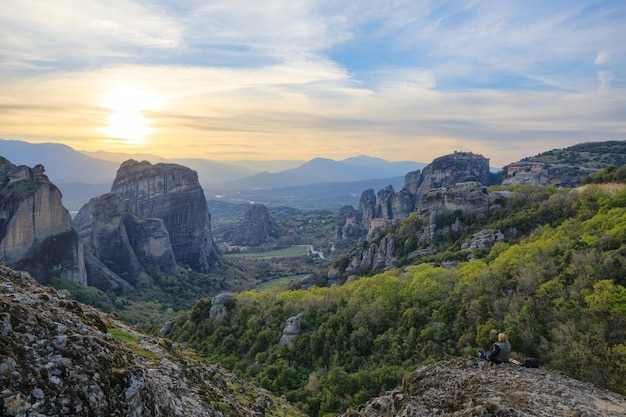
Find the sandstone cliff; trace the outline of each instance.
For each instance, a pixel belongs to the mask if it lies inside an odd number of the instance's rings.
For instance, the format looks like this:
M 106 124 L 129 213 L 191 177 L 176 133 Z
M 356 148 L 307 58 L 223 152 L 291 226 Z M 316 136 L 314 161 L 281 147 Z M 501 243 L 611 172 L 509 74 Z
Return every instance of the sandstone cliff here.
M 207 362 L 183 346 L 142 334 L 124 323 L 95 309 L 65 298 L 53 289 L 40 286 L 28 274 L 0 265 L 0 390 L 3 400 L 0 404 L 0 415 L 7 416 L 173 416 L 213 416 L 217 417 L 236 416 L 304 416 L 284 400 Z
M 160 163 L 153 165 L 146 161 L 140 162 L 130 160 L 123 163 L 118 170 L 111 192 L 119 196 L 123 209 L 131 212 L 144 219 L 153 218 L 162 219 L 166 228 L 177 263 L 188 266 L 197 272 L 208 273 L 211 268 L 210 262 L 218 258 L 218 252 L 211 233 L 210 215 L 204 194 L 195 171 L 181 165 Z
M 346 417 L 366 416 L 371 417 L 447 416 L 466 417 L 474 416 L 513 417 L 538 416 L 565 417 L 616 417 L 626 415 L 626 397 L 564 376 L 554 371 L 542 368 L 532 369 L 510 364 L 487 367 L 487 362 L 469 359 L 455 359 L 421 367 L 404 379 L 402 385 L 382 397 L 373 399 L 355 410 L 349 410 L 341 416 Z
M 31 168 L 24 166 L 16 166 L 0 156 L 0 258 L 8 264 L 30 271 L 37 280 L 43 283 L 47 282 L 55 272 L 84 284 L 87 280 L 83 256 L 83 249 L 77 234 L 71 229 L 69 212 L 62 204 L 61 193 L 57 187 L 51 183 L 44 173 L 44 168 L 41 164 Z

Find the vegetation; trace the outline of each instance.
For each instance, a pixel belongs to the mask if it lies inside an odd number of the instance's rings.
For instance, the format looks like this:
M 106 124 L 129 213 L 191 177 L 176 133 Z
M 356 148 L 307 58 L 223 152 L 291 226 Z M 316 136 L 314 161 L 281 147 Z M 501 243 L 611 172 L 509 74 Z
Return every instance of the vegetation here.
M 339 287 L 289 290 L 246 291 L 238 294 L 225 315 L 209 318 L 210 299 L 204 299 L 176 317 L 172 338 L 188 343 L 213 360 L 287 398 L 311 416 L 321 416 L 355 406 L 398 385 L 401 377 L 422 363 L 428 363 L 452 356 L 474 356 L 478 347 L 489 349 L 493 341 L 488 333 L 491 328 L 506 330 L 512 343 L 515 357 L 535 356 L 543 363 L 573 377 L 626 394 L 626 244 L 626 186 L 590 185 L 576 191 L 560 192 L 550 188 L 518 187 L 513 195 L 483 218 L 461 219 L 486 228 L 518 231 L 477 259 L 447 269 L 437 265 L 444 259 L 465 259 L 458 243 L 464 236 L 455 236 L 442 251 L 411 266 L 405 259 L 405 267 L 369 277 L 356 278 Z M 411 236 L 418 226 L 414 217 L 410 217 L 394 233 L 401 255 L 412 250 Z M 301 333 L 288 345 L 278 345 L 286 319 L 302 312 Z
M 604 168 L 608 166 L 622 166 L 626 164 L 626 142 L 622 141 L 608 141 L 604 142 L 593 142 L 580 144 L 563 149 L 556 149 L 545 152 L 529 158 L 524 158 L 523 161 L 551 163 L 552 164 L 559 164 L 574 165 L 586 168 Z

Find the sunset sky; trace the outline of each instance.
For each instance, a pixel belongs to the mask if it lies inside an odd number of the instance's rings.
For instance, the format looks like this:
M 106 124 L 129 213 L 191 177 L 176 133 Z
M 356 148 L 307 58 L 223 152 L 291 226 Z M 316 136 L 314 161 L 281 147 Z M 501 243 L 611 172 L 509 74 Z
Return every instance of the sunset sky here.
M 364 154 L 391 160 L 430 162 L 433 158 L 456 151 L 473 151 L 491 159 L 492 166 L 501 166 L 544 151 L 589 141 L 626 140 L 626 1 L 531 1 L 255 0 L 206 1 L 122 0 L 1 0 L 0 5 L 0 138 L 39 142 L 57 142 L 88 151 L 146 152 L 170 158 L 193 157 L 217 160 L 343 158 Z

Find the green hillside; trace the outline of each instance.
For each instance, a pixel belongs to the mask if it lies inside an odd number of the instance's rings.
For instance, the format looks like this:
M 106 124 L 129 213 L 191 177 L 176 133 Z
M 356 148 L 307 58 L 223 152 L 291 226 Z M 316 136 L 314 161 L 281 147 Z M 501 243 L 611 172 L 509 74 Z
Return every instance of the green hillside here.
M 595 142 L 585 143 L 562 149 L 556 149 L 541 153 L 533 157 L 524 158 L 522 161 L 528 161 L 541 162 L 555 164 L 561 164 L 578 166 L 586 168 L 593 168 L 598 169 L 610 166 L 620 167 L 626 164 L 626 141 L 607 141 L 605 142 Z
M 215 361 L 234 370 L 242 377 L 255 380 L 275 393 L 283 394 L 310 416 L 333 415 L 349 406 L 354 407 L 398 385 L 402 377 L 420 364 L 457 356 L 474 357 L 477 348 L 491 348 L 490 329 L 495 328 L 508 332 L 516 358 L 537 357 L 542 365 L 554 368 L 570 376 L 626 394 L 626 203 L 626 185 L 589 185 L 576 191 L 561 192 L 548 188 L 521 187 L 504 205 L 483 217 L 471 219 L 479 228 L 517 228 L 518 237 L 497 244 L 478 259 L 449 268 L 439 266 L 443 260 L 464 259 L 459 243 L 463 237 L 453 236 L 447 248 L 418 264 L 372 276 L 357 278 L 339 287 L 291 291 L 244 292 L 237 294 L 226 315 L 209 319 L 210 299 L 201 300 L 189 311 L 177 316 L 171 338 L 188 343 Z M 300 333 L 290 345 L 278 346 L 286 318 L 303 313 Z M 394 233 L 399 234 L 411 229 L 411 224 L 402 224 Z

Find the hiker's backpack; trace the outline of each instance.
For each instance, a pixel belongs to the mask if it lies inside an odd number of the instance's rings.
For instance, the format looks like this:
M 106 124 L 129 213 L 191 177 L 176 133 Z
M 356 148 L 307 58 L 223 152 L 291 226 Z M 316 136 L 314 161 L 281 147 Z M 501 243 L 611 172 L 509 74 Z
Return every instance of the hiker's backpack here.
M 539 363 L 537 359 L 535 358 L 525 358 L 524 363 L 523 361 L 523 366 L 529 368 L 537 368 L 539 367 Z

